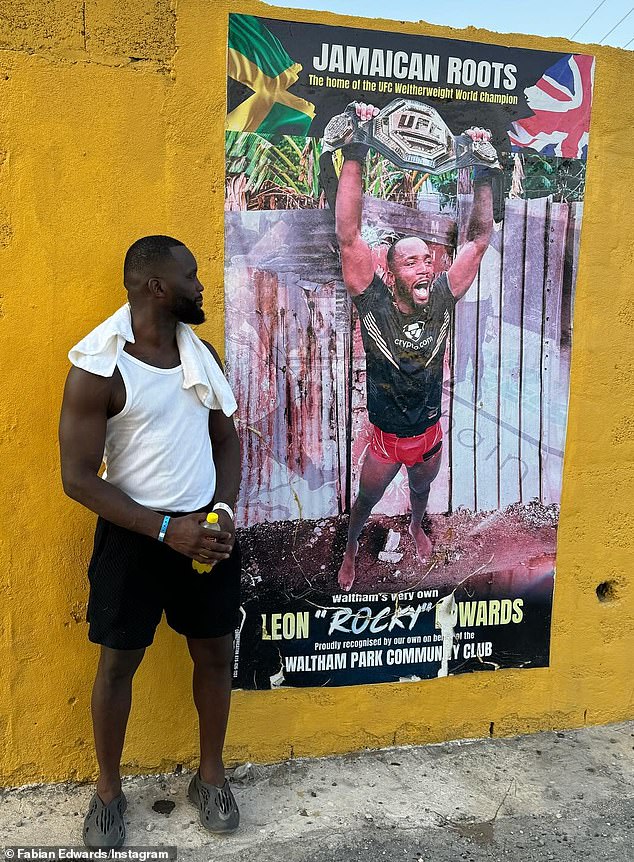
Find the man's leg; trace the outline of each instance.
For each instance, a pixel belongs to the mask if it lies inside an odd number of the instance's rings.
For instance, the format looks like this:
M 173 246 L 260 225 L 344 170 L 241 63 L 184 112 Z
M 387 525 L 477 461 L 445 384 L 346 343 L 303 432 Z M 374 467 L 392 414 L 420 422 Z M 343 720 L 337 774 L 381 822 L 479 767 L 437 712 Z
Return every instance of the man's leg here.
M 230 704 L 232 677 L 233 645 L 233 634 L 228 634 L 222 637 L 201 639 L 187 638 L 189 651 L 194 663 L 193 680 L 193 695 L 199 718 L 200 746 L 200 777 L 205 782 L 221 788 L 225 781 L 224 766 L 222 756 Z
M 419 559 L 423 562 L 427 561 L 431 555 L 432 547 L 431 542 L 422 529 L 422 519 L 426 510 L 431 484 L 438 474 L 440 468 L 442 453 L 442 448 L 427 461 L 423 461 L 407 468 L 410 493 L 410 502 L 412 511 L 409 532 L 415 542 Z
M 132 679 L 144 655 L 145 649 L 129 650 L 117 650 L 102 646 L 101 653 L 92 693 L 91 706 L 96 753 L 100 772 L 96 788 L 98 795 L 106 805 L 121 792 L 120 763 L 127 723 L 131 707 Z
M 374 506 L 379 502 L 388 486 L 400 469 L 401 464 L 386 463 L 375 457 L 368 448 L 363 465 L 360 478 L 358 496 L 351 509 L 347 543 L 343 561 L 338 574 L 338 583 L 343 590 L 347 591 L 351 589 L 355 576 L 355 562 L 358 549 L 358 538 Z

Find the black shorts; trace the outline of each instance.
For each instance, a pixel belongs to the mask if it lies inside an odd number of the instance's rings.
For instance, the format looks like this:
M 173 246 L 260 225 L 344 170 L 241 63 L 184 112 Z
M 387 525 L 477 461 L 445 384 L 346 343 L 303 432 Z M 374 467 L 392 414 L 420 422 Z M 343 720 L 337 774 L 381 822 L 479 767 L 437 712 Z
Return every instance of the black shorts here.
M 241 557 L 237 541 L 230 557 L 216 564 L 209 574 L 200 574 L 192 569 L 192 560 L 155 539 L 130 531 L 99 518 L 96 527 L 93 553 L 88 572 L 90 591 L 87 614 L 90 641 L 115 649 L 137 649 L 149 646 L 164 610 L 169 627 L 190 638 L 211 638 L 226 635 L 234 631 L 239 624 Z

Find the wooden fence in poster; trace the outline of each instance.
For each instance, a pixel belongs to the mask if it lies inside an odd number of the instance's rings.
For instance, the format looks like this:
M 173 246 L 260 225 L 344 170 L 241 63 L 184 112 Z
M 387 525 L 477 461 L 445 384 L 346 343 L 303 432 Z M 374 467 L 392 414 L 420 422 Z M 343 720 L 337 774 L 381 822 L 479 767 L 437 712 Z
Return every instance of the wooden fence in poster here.
M 369 439 L 365 400 L 365 361 L 356 317 L 341 281 L 331 213 L 326 210 L 277 210 L 226 213 L 226 367 L 239 404 L 238 423 L 242 444 L 243 480 L 238 515 L 241 524 L 335 516 L 347 510 L 356 493 L 359 469 Z M 473 287 L 457 305 L 445 363 L 443 418 L 445 441 L 441 470 L 430 495 L 429 511 L 442 513 L 464 507 L 473 511 L 488 511 L 536 499 L 544 503 L 559 502 L 567 409 L 572 301 L 578 254 L 581 205 L 538 200 L 508 200 L 502 230 L 495 232 Z M 458 231 L 451 218 L 366 197 L 363 228 L 376 239 L 392 231 L 418 235 L 431 243 L 437 272 L 449 267 Z M 374 511 L 397 515 L 409 509 L 406 473 L 402 470 Z M 462 200 L 461 211 L 468 210 L 468 200 Z

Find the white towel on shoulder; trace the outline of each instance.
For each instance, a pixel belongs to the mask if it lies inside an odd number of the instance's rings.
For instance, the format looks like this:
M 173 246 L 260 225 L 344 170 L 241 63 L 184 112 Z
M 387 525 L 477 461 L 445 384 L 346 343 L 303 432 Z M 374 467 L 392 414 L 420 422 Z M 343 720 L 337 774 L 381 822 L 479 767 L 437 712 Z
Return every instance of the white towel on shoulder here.
M 222 410 L 225 415 L 230 416 L 237 410 L 237 404 L 231 389 L 221 369 L 207 347 L 187 324 L 177 323 L 176 338 L 183 371 L 183 389 L 194 388 L 202 404 L 209 409 Z M 98 376 L 109 377 L 113 374 L 118 360 L 126 342 L 135 343 L 130 307 L 127 303 L 110 317 L 94 329 L 69 351 L 68 357 L 72 364 Z

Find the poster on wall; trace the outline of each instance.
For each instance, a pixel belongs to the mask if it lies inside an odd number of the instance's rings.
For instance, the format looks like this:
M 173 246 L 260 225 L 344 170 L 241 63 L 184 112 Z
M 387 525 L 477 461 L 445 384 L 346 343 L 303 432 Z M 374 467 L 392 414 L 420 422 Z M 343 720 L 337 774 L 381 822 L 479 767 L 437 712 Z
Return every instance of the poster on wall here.
M 573 308 L 584 195 L 594 67 L 594 57 L 233 14 L 229 16 L 225 210 L 225 286 L 226 370 L 239 404 L 236 420 L 242 448 L 242 484 L 236 517 L 244 558 L 242 623 L 236 639 L 235 686 L 260 689 L 412 681 L 470 672 L 548 666 L 558 523 L 567 414 Z

